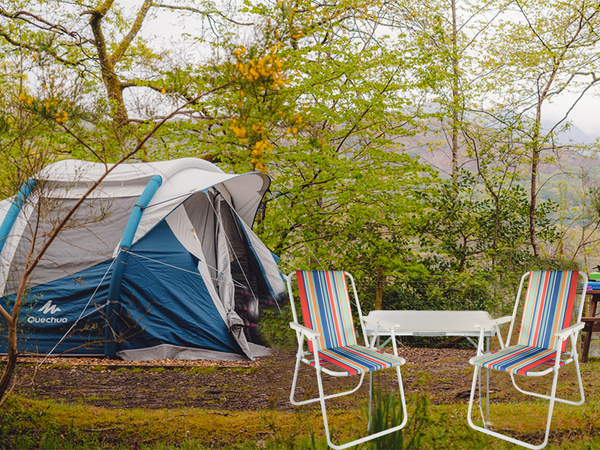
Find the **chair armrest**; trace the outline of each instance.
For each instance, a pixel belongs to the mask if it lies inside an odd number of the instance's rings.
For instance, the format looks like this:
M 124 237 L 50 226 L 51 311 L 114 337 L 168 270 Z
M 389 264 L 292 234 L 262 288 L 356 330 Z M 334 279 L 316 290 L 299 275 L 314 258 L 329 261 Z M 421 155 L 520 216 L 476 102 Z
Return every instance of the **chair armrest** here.
M 496 319 L 480 324 L 475 324 L 475 327 L 479 329 L 484 331 L 493 329 L 496 326 L 506 323 L 510 322 L 512 320 L 512 316 L 507 316 L 500 318 Z
M 384 319 L 367 316 L 363 316 L 363 321 L 364 321 L 366 325 L 367 323 L 372 324 L 390 331 L 390 332 L 399 327 L 400 327 L 400 325 L 394 322 Z
M 584 322 L 579 322 L 569 327 L 559 331 L 555 333 L 555 337 L 556 337 L 561 341 L 565 340 L 571 334 L 584 328 L 585 324 Z
M 295 322 L 290 322 L 290 327 L 298 332 L 302 333 L 304 335 L 310 340 L 316 340 L 319 336 L 320 338 L 320 333 L 299 324 Z

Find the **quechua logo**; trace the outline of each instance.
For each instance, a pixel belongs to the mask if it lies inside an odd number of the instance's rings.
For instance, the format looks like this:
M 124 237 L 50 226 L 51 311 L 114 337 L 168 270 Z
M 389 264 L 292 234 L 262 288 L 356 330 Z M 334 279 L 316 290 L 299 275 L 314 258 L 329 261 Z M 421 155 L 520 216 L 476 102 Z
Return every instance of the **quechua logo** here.
M 67 323 L 67 317 L 55 317 L 54 315 L 62 310 L 57 306 L 53 304 L 51 300 L 50 300 L 37 310 L 44 315 L 41 317 L 36 317 L 32 316 L 28 317 L 27 322 L 31 324 L 56 324 Z

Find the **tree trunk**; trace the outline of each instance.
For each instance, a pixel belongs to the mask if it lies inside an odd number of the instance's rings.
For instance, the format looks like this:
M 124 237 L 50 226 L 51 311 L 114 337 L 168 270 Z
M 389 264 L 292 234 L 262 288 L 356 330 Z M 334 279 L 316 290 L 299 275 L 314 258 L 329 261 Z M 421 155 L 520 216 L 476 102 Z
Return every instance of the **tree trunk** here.
M 9 387 L 12 380 L 17 361 L 18 350 L 17 343 L 17 320 L 6 321 L 8 336 L 8 353 L 6 357 L 6 362 L 3 368 L 1 377 L 0 378 L 0 404 L 1 404 Z
M 539 258 L 539 245 L 537 237 L 536 224 L 536 215 L 537 193 L 537 178 L 539 163 L 539 149 L 534 149 L 532 154 L 531 177 L 530 202 L 529 213 L 529 223 L 530 239 L 534 256 Z
M 385 279 L 382 268 L 378 268 L 377 271 L 376 289 L 375 298 L 375 310 L 381 310 L 382 308 L 383 290 Z
M 98 56 L 101 69 L 102 80 L 107 91 L 107 95 L 111 103 L 115 123 L 119 126 L 125 125 L 128 121 L 128 115 L 123 98 L 123 89 L 122 84 L 115 71 L 114 62 L 108 54 L 101 24 L 106 11 L 102 10 L 95 10 L 91 13 L 90 24 L 94 37 L 94 43 Z
M 453 80 L 452 81 L 452 114 L 451 159 L 451 171 L 452 183 L 456 186 L 458 179 L 458 162 L 459 144 L 458 140 L 459 124 L 459 103 L 460 105 L 458 54 L 456 4 L 456 0 L 451 0 L 452 18 L 452 52 L 451 59 Z
M 536 121 L 534 125 L 534 130 L 532 138 L 531 180 L 530 193 L 529 222 L 530 239 L 533 253 L 536 258 L 540 257 L 539 243 L 537 237 L 536 223 L 537 213 L 536 215 L 537 199 L 537 193 L 538 175 L 541 153 L 540 132 L 541 128 L 542 106 L 551 83 L 549 82 L 540 96 L 538 102 L 536 110 Z

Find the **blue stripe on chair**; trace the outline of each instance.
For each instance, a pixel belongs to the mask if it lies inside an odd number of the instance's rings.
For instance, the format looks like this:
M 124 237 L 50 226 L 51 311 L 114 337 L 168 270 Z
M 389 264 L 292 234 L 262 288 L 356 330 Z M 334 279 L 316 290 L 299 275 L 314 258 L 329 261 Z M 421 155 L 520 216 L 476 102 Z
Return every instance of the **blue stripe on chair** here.
M 369 372 L 377 370 L 390 368 L 402 365 L 403 361 L 397 359 L 390 355 L 373 350 L 361 346 L 353 345 L 352 346 L 332 348 L 320 351 L 318 354 L 320 361 L 324 361 L 330 365 L 336 366 L 344 371 L 349 375 Z M 310 364 L 314 365 L 314 362 Z
M 530 375 L 531 371 L 544 365 L 555 364 L 556 351 L 543 348 L 520 345 L 512 347 L 471 359 L 471 363 L 476 366 L 523 375 Z M 564 362 L 560 361 L 560 365 L 563 366 Z

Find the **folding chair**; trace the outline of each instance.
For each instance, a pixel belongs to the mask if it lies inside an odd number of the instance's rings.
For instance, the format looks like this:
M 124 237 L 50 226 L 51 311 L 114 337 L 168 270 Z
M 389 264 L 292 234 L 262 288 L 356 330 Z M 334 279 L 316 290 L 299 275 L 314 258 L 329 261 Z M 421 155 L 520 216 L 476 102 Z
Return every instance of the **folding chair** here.
M 398 431 L 407 424 L 407 414 L 400 369 L 405 360 L 397 356 L 397 350 L 394 335 L 394 328 L 398 325 L 379 319 L 374 319 L 362 316 L 355 285 L 354 279 L 350 274 L 340 271 L 297 271 L 289 274 L 287 280 L 294 321 L 289 324 L 296 331 L 299 344 L 290 398 L 291 404 L 302 405 L 320 401 L 328 445 L 335 449 L 341 449 L 356 445 Z M 335 397 L 352 394 L 360 388 L 366 373 L 370 373 L 372 390 L 372 372 L 389 368 L 396 368 L 403 413 L 403 423 L 338 446 L 331 442 L 325 401 Z M 295 391 L 301 362 L 308 364 L 316 369 L 319 397 L 301 401 L 295 401 Z M 391 332 L 394 355 L 380 353 L 368 342 L 364 325 L 366 321 L 375 324 L 379 330 L 383 328 Z M 323 388 L 322 373 L 334 376 L 347 376 L 360 374 L 360 381 L 354 389 L 344 392 L 326 395 Z M 365 346 L 357 345 L 348 286 L 346 277 L 350 280 L 364 340 Z M 304 326 L 298 323 L 292 290 L 292 277 L 296 275 Z M 308 352 L 305 348 L 305 337 L 308 344 Z
M 501 349 L 491 353 L 482 355 L 482 348 L 478 350 L 478 355 L 469 361 L 474 367 L 474 375 L 468 410 L 468 422 L 471 427 L 492 436 L 532 449 L 540 449 L 546 446 L 548 440 L 554 403 L 561 402 L 573 405 L 581 405 L 585 400 L 580 371 L 576 344 L 578 333 L 584 326 L 581 319 L 587 284 L 587 275 L 575 271 L 534 271 L 526 274 L 522 277 L 512 315 L 484 324 L 478 325 L 482 332 L 495 328 L 500 339 Z M 477 426 L 472 422 L 471 414 L 477 380 L 481 369 L 496 370 L 508 372 L 516 389 L 521 393 L 549 400 L 545 437 L 542 444 L 536 445 L 490 430 L 483 419 L 484 427 Z M 580 401 L 568 400 L 556 397 L 558 375 L 560 369 L 573 361 L 579 383 Z M 550 373 L 554 374 L 550 396 L 521 389 L 516 383 L 515 375 L 534 376 L 543 376 Z M 516 346 L 509 346 L 510 338 L 515 324 L 523 286 L 528 277 L 528 281 L 522 313 L 521 326 Z M 574 310 L 578 276 L 583 278 L 581 297 L 576 311 L 575 324 L 571 325 Z M 499 324 L 511 322 L 505 345 L 497 329 Z M 567 341 L 571 343 L 567 352 Z

